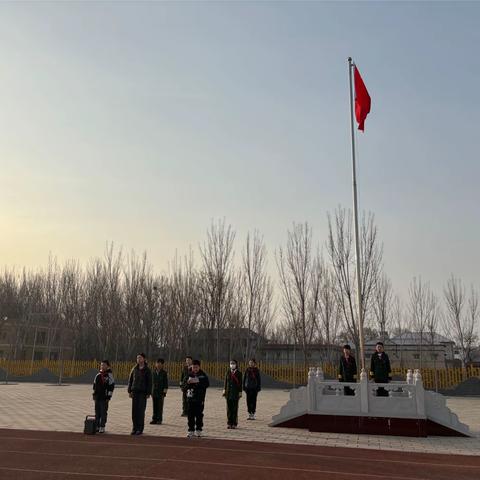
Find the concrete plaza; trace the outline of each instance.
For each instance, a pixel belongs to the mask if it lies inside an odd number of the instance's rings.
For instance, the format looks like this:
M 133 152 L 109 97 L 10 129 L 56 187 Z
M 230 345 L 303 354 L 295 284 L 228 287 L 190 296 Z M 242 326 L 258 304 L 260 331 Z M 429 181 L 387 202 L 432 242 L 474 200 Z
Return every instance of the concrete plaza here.
M 452 397 L 448 399 L 448 405 L 459 417 L 461 421 L 469 425 L 474 438 L 441 437 L 419 438 L 308 432 L 300 429 L 274 428 L 268 426 L 272 418 L 288 400 L 289 392 L 280 390 L 263 390 L 259 395 L 256 421 L 247 421 L 245 401 L 242 397 L 239 412 L 239 429 L 227 431 L 225 402 L 219 388 L 209 388 L 206 401 L 204 435 L 209 438 L 280 443 L 362 448 L 416 452 L 480 455 L 480 398 Z M 14 385 L 0 385 L 0 428 L 81 432 L 85 416 L 94 412 L 90 385 L 55 386 L 36 383 L 19 383 Z M 176 437 L 186 437 L 186 418 L 181 417 L 181 391 L 177 388 L 171 388 L 165 400 L 163 425 L 149 425 L 151 414 L 151 399 L 147 406 L 145 435 Z M 125 387 L 117 386 L 110 406 L 106 434 L 128 434 L 131 429 L 131 403 Z

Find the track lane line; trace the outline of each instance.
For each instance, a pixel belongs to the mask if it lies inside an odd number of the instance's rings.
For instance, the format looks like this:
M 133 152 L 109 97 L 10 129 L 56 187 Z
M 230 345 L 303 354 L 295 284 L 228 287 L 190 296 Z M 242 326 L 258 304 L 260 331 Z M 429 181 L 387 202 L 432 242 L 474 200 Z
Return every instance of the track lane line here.
M 211 466 L 231 467 L 235 467 L 243 469 L 257 469 L 305 473 L 322 473 L 335 475 L 344 474 L 348 476 L 357 476 L 361 478 L 372 478 L 385 479 L 385 474 L 355 473 L 309 468 L 283 467 L 259 465 L 251 465 L 226 462 L 212 462 L 197 460 L 191 460 L 172 458 L 174 459 L 165 458 L 167 459 L 149 459 L 150 464 L 157 463 L 165 464 L 169 462 Z M 15 450 L 2 450 L 0 454 L 4 453 L 36 456 L 69 457 L 89 458 L 90 459 L 130 460 L 144 462 L 146 458 L 142 457 L 113 456 L 109 455 L 75 454 L 55 452 L 28 452 L 23 450 L 19 451 Z M 388 476 L 389 480 L 431 480 L 431 477 L 420 477 Z
M 77 472 L 59 471 L 45 470 L 22 468 L 6 467 L 0 466 L 0 471 L 5 471 L 29 473 L 49 474 L 60 475 L 81 476 L 85 476 L 94 477 L 98 478 L 99 473 L 83 473 Z M 135 475 L 135 479 L 148 480 L 178 480 L 178 478 L 168 477 L 153 477 L 149 476 Z M 125 475 L 107 474 L 102 472 L 100 475 L 104 478 L 104 477 L 111 478 L 120 478 L 132 480 L 132 475 Z
M 107 445 L 112 446 L 125 446 L 158 448 L 159 446 L 166 448 L 187 449 L 192 448 L 204 450 L 209 450 L 231 452 L 252 453 L 267 455 L 271 455 L 307 457 L 331 459 L 336 459 L 360 461 L 365 461 L 365 457 L 346 456 L 339 453 L 338 455 L 331 455 L 319 453 L 279 452 L 264 450 L 252 450 L 236 448 L 230 448 L 212 447 L 197 445 L 180 445 L 156 443 L 152 444 L 121 442 L 111 442 L 99 441 L 89 442 L 85 440 L 73 440 L 47 439 L 23 437 L 4 438 L 10 443 L 15 440 L 47 442 L 56 443 L 72 443 L 91 446 Z M 471 469 L 479 469 L 480 465 L 464 465 L 460 463 L 456 464 L 421 461 L 368 458 L 368 462 L 405 464 L 431 466 Z M 192 443 L 194 442 L 221 441 L 221 439 L 210 439 L 205 437 L 201 439 L 191 439 Z M 409 452 L 422 455 L 439 455 L 450 456 L 447 454 L 438 454 L 423 452 Z M 472 455 L 472 456 L 464 455 L 475 460 L 480 457 Z M 363 449 L 370 451 L 379 451 L 374 449 Z M 462 455 L 454 455 L 460 460 Z M 293 444 L 296 446 L 305 446 L 302 444 Z M 325 448 L 336 448 L 327 445 Z M 382 450 L 382 452 L 391 452 L 388 450 Z M 286 446 L 290 444 L 277 444 Z M 310 445 L 304 445 L 308 447 L 313 447 Z M 4 439 L 0 436 L 0 441 Z M 152 437 L 142 437 L 145 438 L 154 438 Z M 224 440 L 227 442 L 232 440 Z M 397 453 L 399 451 L 392 451 Z

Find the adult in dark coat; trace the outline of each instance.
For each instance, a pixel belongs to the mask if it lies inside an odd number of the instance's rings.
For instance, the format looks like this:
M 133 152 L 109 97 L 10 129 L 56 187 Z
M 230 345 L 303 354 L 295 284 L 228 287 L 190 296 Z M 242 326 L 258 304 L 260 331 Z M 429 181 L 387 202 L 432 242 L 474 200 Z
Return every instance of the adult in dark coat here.
M 340 359 L 339 366 L 338 374 L 338 378 L 340 382 L 348 382 L 352 383 L 356 382 L 357 378 L 357 367 L 355 359 L 353 355 L 351 355 L 351 349 L 350 345 L 346 344 L 343 348 L 343 354 Z M 354 390 L 348 386 L 344 386 L 344 395 L 354 395 Z
M 163 420 L 163 415 L 164 399 L 167 393 L 168 387 L 168 376 L 166 371 L 164 368 L 164 359 L 160 358 L 156 361 L 155 367 L 152 372 L 152 394 L 153 412 L 151 424 L 161 424 Z
M 371 379 L 373 379 L 375 383 L 389 383 L 391 380 L 391 370 L 390 361 L 388 355 L 384 351 L 384 346 L 382 342 L 377 342 L 376 346 L 376 350 L 371 357 L 370 374 Z M 382 387 L 377 388 L 377 396 L 388 396 L 388 392 Z
M 223 396 L 225 397 L 227 406 L 227 425 L 229 429 L 235 429 L 238 424 L 238 408 L 239 400 L 242 395 L 242 388 L 243 384 L 242 379 L 242 374 L 238 369 L 238 364 L 236 360 L 230 360 L 230 369 L 226 374 L 224 385 Z
M 209 381 L 208 377 L 204 371 L 200 369 L 200 360 L 193 360 L 191 368 L 189 370 L 188 376 L 184 378 L 181 386 L 182 390 L 186 392 L 187 402 L 188 430 L 188 437 L 192 437 L 195 433 L 199 438 L 202 434 L 203 428 L 203 415 L 206 390 L 209 386 Z
M 147 364 L 144 353 L 137 354 L 137 365 L 131 370 L 128 385 L 128 391 L 129 395 L 132 400 L 132 421 L 133 425 L 131 435 L 142 435 L 144 428 L 145 413 L 147 400 L 150 396 L 152 389 L 152 376 L 151 371 Z
M 249 359 L 249 365 L 244 374 L 243 383 L 243 389 L 246 393 L 246 397 L 247 407 L 249 415 L 248 420 L 255 420 L 256 409 L 257 399 L 258 394 L 261 390 L 261 377 L 259 369 L 257 368 L 255 359 Z

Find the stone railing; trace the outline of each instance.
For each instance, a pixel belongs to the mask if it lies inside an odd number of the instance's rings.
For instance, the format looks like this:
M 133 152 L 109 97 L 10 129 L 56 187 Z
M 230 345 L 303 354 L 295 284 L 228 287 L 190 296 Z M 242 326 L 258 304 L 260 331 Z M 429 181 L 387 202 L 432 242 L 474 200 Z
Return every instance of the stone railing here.
M 365 372 L 361 373 L 359 382 L 355 383 L 341 382 L 333 380 L 325 380 L 321 368 L 310 368 L 308 374 L 308 383 L 306 387 L 302 387 L 291 391 L 290 400 L 282 408 L 279 414 L 273 418 L 273 425 L 303 415 L 357 416 L 430 420 L 468 436 L 470 431 L 467 426 L 459 422 L 457 415 L 446 406 L 446 400 L 443 396 L 424 389 L 422 378 L 419 370 L 408 370 L 405 381 L 394 381 L 384 384 L 369 381 Z

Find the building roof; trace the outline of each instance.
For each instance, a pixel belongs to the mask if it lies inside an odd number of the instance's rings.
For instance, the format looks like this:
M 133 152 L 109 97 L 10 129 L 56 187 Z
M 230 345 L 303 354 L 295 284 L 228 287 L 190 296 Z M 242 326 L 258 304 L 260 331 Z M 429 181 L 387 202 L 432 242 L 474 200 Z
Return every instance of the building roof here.
M 435 345 L 454 344 L 454 341 L 437 333 L 434 333 L 433 342 L 431 340 L 430 334 L 426 332 L 422 334 L 419 332 L 406 332 L 406 333 L 390 338 L 385 339 L 383 342 L 385 346 L 389 345 L 393 346 L 406 345 L 418 345 L 422 344 L 424 345 L 431 344 Z M 373 346 L 377 343 L 377 339 L 369 340 L 364 344 L 368 346 Z
M 294 348 L 299 351 L 303 350 L 301 344 L 285 343 L 269 343 L 262 346 L 262 350 L 293 350 Z M 316 344 L 307 344 L 307 350 L 329 350 L 329 349 L 341 351 L 342 347 L 338 345 Z
M 256 339 L 257 338 L 262 338 L 259 334 L 247 328 L 221 328 L 218 332 L 220 338 L 224 339 L 234 337 L 243 339 L 248 337 Z M 200 328 L 197 333 L 197 338 L 207 338 L 216 339 L 217 332 L 216 328 L 212 329 Z
M 437 333 L 433 333 L 433 342 L 429 333 L 425 331 L 422 335 L 420 332 L 407 332 L 403 334 L 392 338 L 392 342 L 398 345 L 405 345 L 407 344 L 412 345 L 427 344 L 425 343 L 434 344 L 439 344 L 454 343 L 454 341 L 448 338 Z

